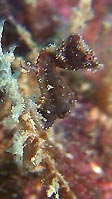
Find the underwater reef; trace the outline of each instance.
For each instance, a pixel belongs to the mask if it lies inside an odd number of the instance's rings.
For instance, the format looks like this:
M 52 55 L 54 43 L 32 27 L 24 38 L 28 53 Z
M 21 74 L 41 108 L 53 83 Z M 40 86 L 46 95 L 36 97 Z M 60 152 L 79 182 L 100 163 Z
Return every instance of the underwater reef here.
M 112 42 L 111 38 L 112 32 L 112 4 L 111 0 L 73 0 L 69 1 L 65 0 L 25 0 L 21 1 L 17 0 L 1 0 L 0 3 L 0 199 L 45 199 L 49 198 L 54 199 L 112 199 Z

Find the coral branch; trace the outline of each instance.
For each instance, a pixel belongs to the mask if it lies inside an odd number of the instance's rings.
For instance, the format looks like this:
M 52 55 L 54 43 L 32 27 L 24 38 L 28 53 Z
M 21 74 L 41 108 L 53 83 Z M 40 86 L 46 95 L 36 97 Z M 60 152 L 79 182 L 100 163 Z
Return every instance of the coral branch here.
M 4 21 L 3 23 L 3 20 L 0 24 L 0 62 L 1 60 L 0 67 L 0 89 L 3 93 L 5 91 L 10 99 L 12 100 L 12 110 L 11 108 L 12 118 L 9 120 L 12 121 L 12 124 L 20 121 L 18 119 L 22 113 L 24 109 L 24 100 L 19 91 L 18 83 L 16 79 L 13 76 L 11 70 L 11 64 L 15 58 L 13 52 L 15 48 L 15 47 L 10 48 L 10 52 L 3 53 L 1 43 L 3 28 Z

